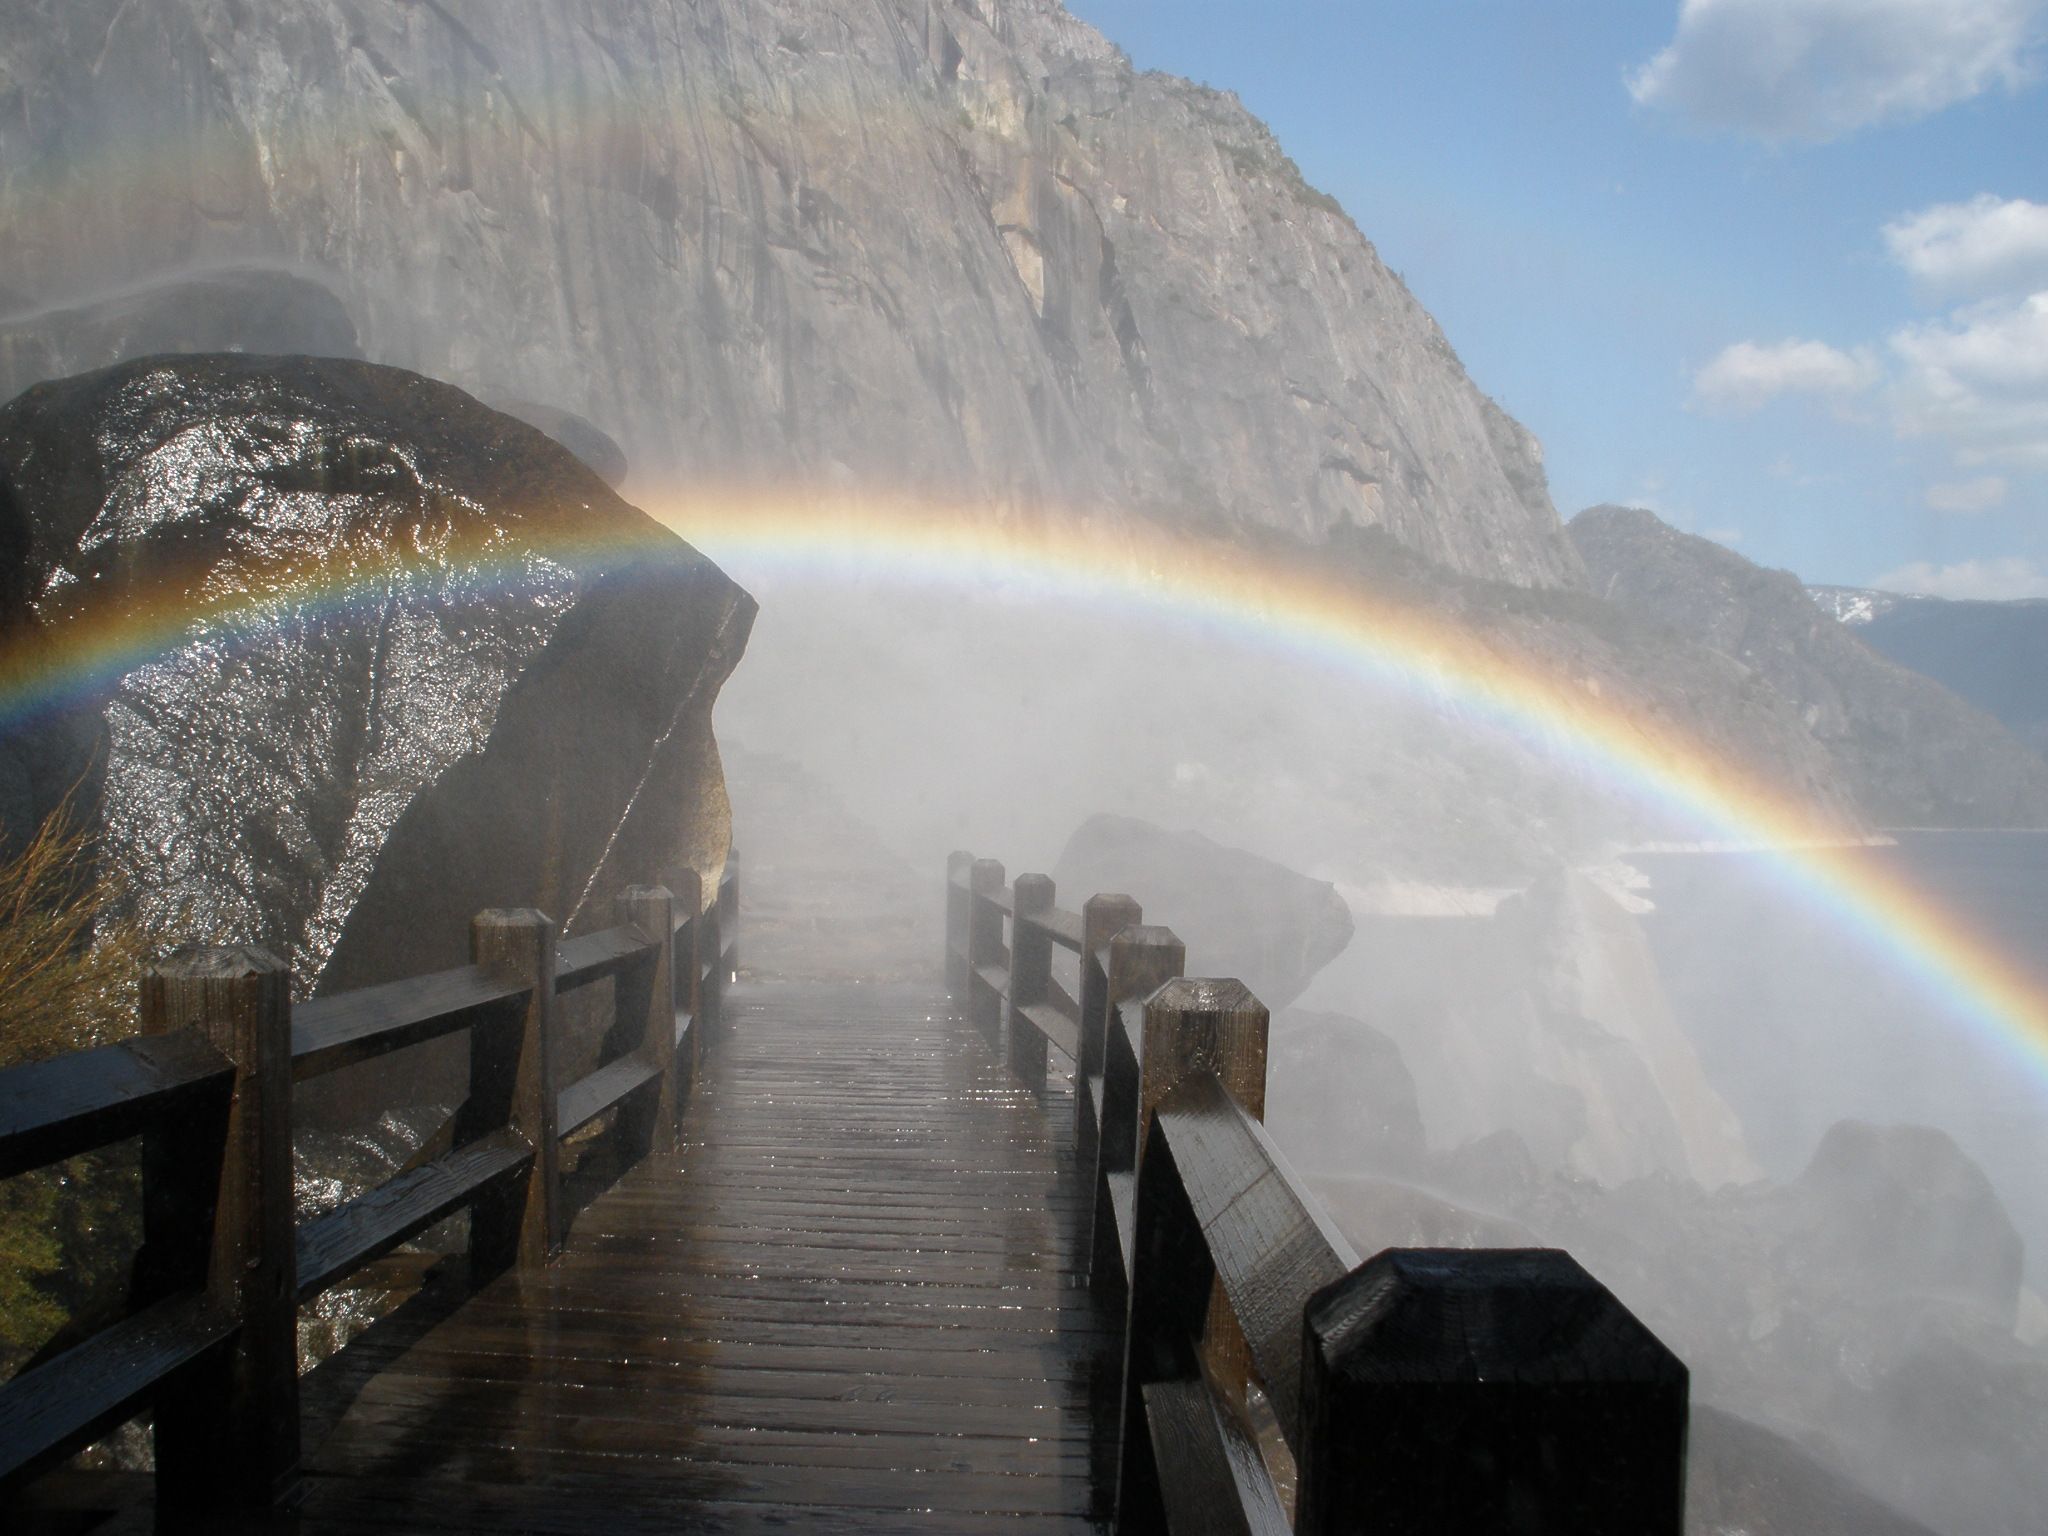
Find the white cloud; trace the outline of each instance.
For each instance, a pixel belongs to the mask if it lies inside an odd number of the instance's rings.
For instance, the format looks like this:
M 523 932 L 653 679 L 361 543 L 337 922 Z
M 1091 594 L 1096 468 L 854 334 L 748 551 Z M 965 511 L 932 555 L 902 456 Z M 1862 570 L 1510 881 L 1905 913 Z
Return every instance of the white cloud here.
M 2031 598 L 2048 598 L 2048 575 L 2031 559 L 2013 556 L 1968 560 L 1939 567 L 1927 562 L 1914 563 L 1875 578 L 1871 584 L 1878 589 L 1950 598 L 2000 601 Z
M 1977 464 L 2001 461 L 2048 466 L 2048 290 L 2015 302 L 1993 302 L 1960 309 L 1944 319 L 1906 326 L 1893 334 L 1889 344 L 1900 366 L 1894 401 L 1898 428 L 1906 436 L 1935 435 L 1951 439 L 1962 462 Z
M 2048 284 L 2048 206 L 2023 199 L 2002 199 L 1985 193 L 1968 202 L 1936 205 L 1887 225 L 1882 233 L 1890 253 L 1901 266 L 1934 291 L 1975 296 L 2032 291 Z
M 2029 47 L 2039 36 L 2044 0 L 1682 0 L 1674 41 L 1628 77 L 1628 88 L 1639 103 L 1667 106 L 1705 126 L 1772 140 L 1824 141 L 1883 121 L 1919 119 L 1997 86 L 2015 87 L 2026 78 Z
M 1991 510 L 2005 503 L 2009 490 L 2008 480 L 2001 476 L 1985 476 L 1965 481 L 1933 484 L 1926 489 L 1925 503 L 1932 510 L 1946 514 L 1971 515 Z
M 1865 353 L 1847 353 L 1819 341 L 1793 339 L 1766 345 L 1745 341 L 1727 347 L 1694 376 L 1695 399 L 1710 409 L 1739 413 L 1752 412 L 1782 394 L 1807 393 L 1842 399 L 1870 388 L 1881 377 L 1877 363 Z

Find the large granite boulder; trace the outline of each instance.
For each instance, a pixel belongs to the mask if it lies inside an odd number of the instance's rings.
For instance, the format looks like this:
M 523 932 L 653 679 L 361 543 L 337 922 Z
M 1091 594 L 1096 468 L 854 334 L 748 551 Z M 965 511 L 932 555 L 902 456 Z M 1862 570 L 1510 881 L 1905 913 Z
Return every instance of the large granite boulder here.
M 1351 914 L 1331 883 L 1307 877 L 1259 855 L 1225 846 L 1192 831 L 1170 831 L 1136 818 L 1101 814 L 1089 818 L 1069 837 L 1053 876 L 1067 904 L 1078 909 L 1090 893 L 1127 891 L 1144 905 L 1148 921 L 1170 925 L 1187 945 L 1189 974 L 1240 979 L 1273 1011 L 1296 999 L 1318 971 L 1343 951 L 1353 935 Z
M 342 300 L 327 286 L 309 276 L 273 267 L 236 266 L 193 272 L 143 282 L 91 298 L 11 313 L 0 301 L 0 404 L 30 385 L 152 355 L 216 352 L 361 358 L 356 329 Z
M 711 725 L 711 705 L 749 634 L 753 600 L 687 544 L 622 501 L 551 439 L 443 384 L 358 362 L 214 355 L 144 361 L 32 388 L 0 412 L 0 472 L 14 487 L 12 515 L 0 530 L 0 621 L 38 670 L 11 678 L 1 750 L 14 814 L 41 814 L 68 785 L 52 758 L 84 771 L 106 850 L 152 915 L 209 935 L 263 943 L 292 962 L 299 991 L 354 986 L 462 961 L 470 916 L 483 906 L 536 905 L 572 927 L 608 922 L 608 893 L 681 861 L 715 874 L 727 847 L 729 815 Z

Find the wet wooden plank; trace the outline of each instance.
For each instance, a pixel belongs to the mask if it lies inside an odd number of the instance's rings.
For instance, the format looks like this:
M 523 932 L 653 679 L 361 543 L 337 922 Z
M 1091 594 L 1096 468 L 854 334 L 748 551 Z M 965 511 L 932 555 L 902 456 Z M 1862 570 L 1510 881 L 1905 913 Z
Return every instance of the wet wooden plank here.
M 557 1135 L 569 1136 L 632 1093 L 658 1078 L 661 1071 L 659 1067 L 636 1055 L 628 1055 L 599 1068 L 560 1091 L 557 1098 Z
M 1040 1103 L 931 989 L 762 988 L 729 988 L 726 1035 L 708 1055 L 684 1117 L 677 1156 L 643 1162 L 581 1213 L 567 1252 L 542 1272 L 498 1278 L 419 1338 L 366 1339 L 355 1347 L 360 1380 L 330 1433 L 312 1452 L 300 1530 L 693 1530 L 1002 1531 L 1015 1536 L 1089 1530 L 1093 1384 L 1115 1334 L 1082 1285 L 1072 1235 L 1085 1200 L 1071 1147 L 1072 1107 L 1059 1089 Z
M 136 1135 L 167 1117 L 200 1114 L 195 1100 L 212 1094 L 223 1099 L 232 1086 L 232 1064 L 195 1031 L 182 1031 L 158 1036 L 146 1036 L 0 1071 L 0 1178 L 5 1178 Z
M 297 1239 L 298 1295 L 303 1300 L 317 1295 L 340 1279 L 476 1199 L 480 1193 L 529 1164 L 533 1153 L 518 1133 L 506 1130 L 481 1139 L 391 1180 L 327 1214 L 299 1225 Z
M 102 1331 L 61 1356 L 0 1385 L 0 1487 L 19 1476 L 30 1475 L 131 1416 L 150 1398 L 158 1382 L 234 1337 L 238 1320 L 200 1293 L 186 1293 L 166 1299 Z
M 527 987 L 489 976 L 473 965 L 294 1004 L 292 1021 L 294 1079 L 304 1081 L 394 1050 L 468 1028 L 494 1009 L 515 1006 L 529 995 Z
M 625 924 L 561 942 L 558 949 L 556 981 L 557 993 L 564 993 L 615 975 L 623 969 L 646 959 L 655 941 L 633 924 Z

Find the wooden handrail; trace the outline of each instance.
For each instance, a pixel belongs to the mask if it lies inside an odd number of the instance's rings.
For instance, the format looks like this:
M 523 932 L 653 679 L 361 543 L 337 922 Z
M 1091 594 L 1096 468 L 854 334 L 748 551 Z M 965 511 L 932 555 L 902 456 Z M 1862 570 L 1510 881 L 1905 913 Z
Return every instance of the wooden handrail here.
M 560 943 L 551 920 L 529 909 L 483 912 L 472 925 L 472 964 L 292 1005 L 287 967 L 260 949 L 186 949 L 150 967 L 143 978 L 142 1036 L 0 1071 L 0 1178 L 28 1171 L 138 1135 L 143 1141 L 144 1239 L 125 1316 L 0 1386 L 0 1489 L 36 1476 L 143 1408 L 156 1409 L 158 1506 L 181 1514 L 270 1506 L 287 1498 L 298 1474 L 297 1307 L 457 1210 L 470 1210 L 472 1281 L 511 1265 L 542 1265 L 565 1238 L 558 1145 L 610 1109 L 629 1160 L 674 1145 L 678 1117 L 704 1049 L 719 1029 L 725 982 L 738 971 L 738 857 L 732 854 L 708 905 L 694 870 L 672 871 L 670 887 L 632 887 L 620 898 L 617 926 Z M 297 1217 L 291 1165 L 292 1085 L 425 1041 L 468 1032 L 469 1094 L 421 1155 L 384 1183 L 316 1217 Z M 557 998 L 605 978 L 613 982 L 613 1020 L 598 1067 L 566 1088 L 555 1084 Z
M 1095 895 L 1078 916 L 1055 907 L 1051 880 L 1026 874 L 1005 886 L 1000 864 L 956 852 L 948 861 L 946 972 L 956 1001 L 1030 1082 L 1045 1084 L 1048 1046 L 1072 1061 L 1077 1159 L 1090 1178 L 1083 1236 L 1092 1290 L 1123 1331 L 1122 1370 L 1098 1390 L 1092 1473 L 1101 1508 L 1119 1531 L 1352 1533 L 1375 1529 L 1677 1535 L 1682 1524 L 1688 1381 L 1683 1364 L 1566 1254 L 1544 1251 L 1387 1251 L 1362 1264 L 1264 1131 L 1268 1010 L 1237 980 L 1185 979 L 1185 949 L 1170 929 L 1148 925 L 1128 895 Z M 1269 1405 L 1285 1448 L 1270 1453 L 1299 1475 L 1299 1511 L 1288 1511 L 1246 1406 L 1255 1384 Z M 1054 946 L 1079 956 L 1080 996 L 1070 998 L 1050 975 Z

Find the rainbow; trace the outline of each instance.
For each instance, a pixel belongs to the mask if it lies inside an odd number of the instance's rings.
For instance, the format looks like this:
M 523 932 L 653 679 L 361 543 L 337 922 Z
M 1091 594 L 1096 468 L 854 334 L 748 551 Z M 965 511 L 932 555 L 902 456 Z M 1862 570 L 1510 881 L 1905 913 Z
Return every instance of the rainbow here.
M 253 639 L 427 579 L 445 591 L 455 565 L 463 592 L 482 594 L 530 584 L 543 567 L 583 573 L 677 553 L 665 527 L 747 575 L 949 589 L 995 581 L 1022 595 L 1192 623 L 1279 656 L 1332 669 L 1371 688 L 1407 695 L 1504 730 L 1642 804 L 1680 817 L 1704 839 L 1764 849 L 1776 873 L 1884 959 L 1996 1039 L 2015 1043 L 2048 1084 L 2048 993 L 2018 964 L 1905 879 L 1859 855 L 1857 843 L 1761 778 L 1644 711 L 1491 643 L 1420 605 L 1378 595 L 1299 561 L 1189 540 L 1124 519 L 1040 514 L 1014 519 L 914 502 L 750 493 L 677 494 L 649 497 L 654 522 L 533 520 L 539 542 L 511 548 L 502 536 L 436 545 L 423 556 L 395 548 L 315 561 L 277 560 L 217 597 L 180 580 L 106 604 L 58 603 L 41 633 L 0 645 L 0 733 L 107 688 L 132 669 L 188 644 L 240 634 Z

